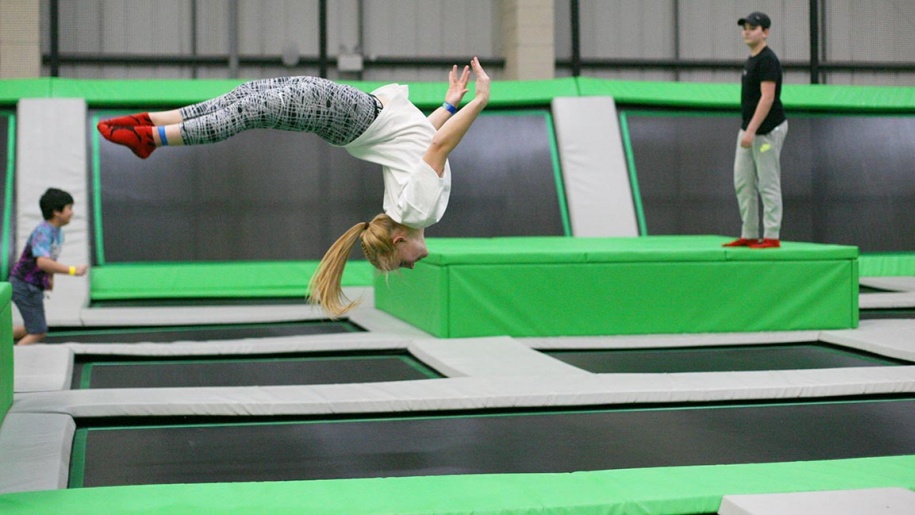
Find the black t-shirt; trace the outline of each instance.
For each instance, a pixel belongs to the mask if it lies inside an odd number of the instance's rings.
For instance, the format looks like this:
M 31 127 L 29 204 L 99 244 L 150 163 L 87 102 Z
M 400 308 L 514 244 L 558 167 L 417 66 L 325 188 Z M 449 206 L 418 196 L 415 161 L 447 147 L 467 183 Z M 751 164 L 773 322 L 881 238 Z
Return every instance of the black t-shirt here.
M 784 109 L 780 99 L 782 83 L 782 72 L 779 60 L 774 52 L 767 46 L 758 54 L 747 59 L 742 76 L 741 102 L 742 118 L 742 129 L 746 129 L 754 114 L 761 97 L 761 82 L 776 82 L 774 102 L 766 118 L 757 130 L 757 134 L 766 134 L 786 120 Z

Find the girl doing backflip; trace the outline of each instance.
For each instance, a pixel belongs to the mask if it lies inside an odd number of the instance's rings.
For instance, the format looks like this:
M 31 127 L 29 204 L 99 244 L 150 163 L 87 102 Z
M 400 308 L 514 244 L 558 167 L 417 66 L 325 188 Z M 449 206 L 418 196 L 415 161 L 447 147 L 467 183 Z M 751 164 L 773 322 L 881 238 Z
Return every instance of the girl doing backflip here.
M 361 222 L 348 229 L 326 252 L 310 282 L 310 302 L 319 304 L 331 317 L 340 317 L 357 304 L 345 298 L 341 286 L 342 274 L 352 248 L 358 239 L 366 257 L 376 269 L 386 272 L 403 267 L 411 268 L 428 254 L 424 238 L 424 229 L 442 219 L 450 197 L 451 175 L 448 157 L 489 102 L 490 79 L 476 57 L 459 73 L 456 65 L 451 70 L 444 104 L 427 117 L 407 99 L 407 87 L 392 83 L 368 94 L 351 87 L 315 77 L 285 77 L 247 82 L 220 97 L 174 110 L 124 116 L 100 122 L 97 128 L 105 139 L 129 148 L 143 160 L 159 147 L 204 144 L 222 141 L 244 130 L 259 128 L 312 132 L 333 145 L 343 147 L 353 156 L 382 166 L 385 187 L 383 211 L 368 222 Z M 471 69 L 475 77 L 475 97 L 462 108 L 456 109 L 466 93 Z

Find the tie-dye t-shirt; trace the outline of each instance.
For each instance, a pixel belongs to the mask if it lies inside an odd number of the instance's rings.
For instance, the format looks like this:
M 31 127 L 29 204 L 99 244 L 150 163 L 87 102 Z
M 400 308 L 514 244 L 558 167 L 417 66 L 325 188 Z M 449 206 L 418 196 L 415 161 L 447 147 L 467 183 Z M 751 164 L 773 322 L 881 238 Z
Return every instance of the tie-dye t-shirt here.
M 44 290 L 49 288 L 49 275 L 37 266 L 37 257 L 46 257 L 56 261 L 59 255 L 63 241 L 63 231 L 46 221 L 42 221 L 33 231 L 28 240 L 22 254 L 12 270 L 11 275 L 16 277 L 27 283 L 34 285 Z

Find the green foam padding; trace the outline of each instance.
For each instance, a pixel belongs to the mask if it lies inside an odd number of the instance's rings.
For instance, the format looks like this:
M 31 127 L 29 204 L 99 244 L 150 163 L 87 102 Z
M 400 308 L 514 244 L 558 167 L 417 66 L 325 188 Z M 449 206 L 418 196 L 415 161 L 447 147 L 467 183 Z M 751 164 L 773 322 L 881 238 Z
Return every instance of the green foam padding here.
M 773 331 L 854 328 L 858 321 L 858 251 L 856 247 L 783 241 L 783 248 L 771 250 L 721 247 L 729 239 L 718 236 L 653 236 L 636 238 L 578 238 L 542 237 L 474 239 L 428 239 L 429 256 L 410 269 L 375 278 L 375 306 L 437 337 L 446 338 L 506 335 L 515 337 Z
M 10 283 L 4 282 L 0 284 L 0 425 L 12 403 L 14 387 L 13 331 L 11 298 L 12 290 Z
M 581 96 L 612 96 L 618 104 L 695 108 L 740 109 L 740 82 L 730 83 L 663 82 L 610 80 L 584 77 L 579 77 L 579 91 Z M 915 87 L 821 85 L 804 84 L 787 84 L 783 86 L 781 99 L 787 110 L 872 113 L 915 113 Z
M 64 513 L 70 515 L 108 513 L 195 515 L 202 513 L 239 514 L 259 513 L 298 514 L 434 513 L 439 514 L 629 514 L 664 515 L 717 512 L 725 495 L 781 493 L 895 487 L 915 489 L 915 455 L 823 461 L 636 469 L 549 474 L 468 475 L 338 480 L 157 485 L 51 490 L 0 495 L 0 512 L 5 514 Z
M 860 277 L 886 276 L 915 276 L 915 253 L 872 253 L 868 254 L 863 254 L 859 257 Z
M 91 287 L 91 297 L 92 301 L 139 299 L 270 297 L 304 297 L 311 277 L 317 266 L 317 261 L 295 262 L 246 262 L 152 263 L 110 264 L 93 268 L 90 273 Z M 371 286 L 374 278 L 374 269 L 367 261 L 352 261 L 345 268 L 342 282 L 343 286 Z
M 497 81 L 492 84 L 491 107 L 527 107 L 550 104 L 551 98 L 600 95 L 611 96 L 620 104 L 731 109 L 739 109 L 739 83 L 705 83 L 614 80 L 589 77 L 578 77 L 536 81 Z M 100 80 L 55 78 L 0 80 L 0 105 L 13 105 L 21 98 L 85 98 L 90 108 L 113 107 L 119 108 L 184 105 L 215 97 L 244 81 L 240 79 L 224 80 L 206 79 Z M 782 101 L 789 110 L 874 113 L 915 113 L 915 87 L 792 84 L 783 86 Z M 421 108 L 430 109 L 441 104 L 448 83 L 444 82 L 404 82 L 410 85 L 412 101 Z M 371 91 L 386 82 L 347 82 L 363 91 Z
M 0 105 L 17 103 L 20 98 L 84 98 L 91 108 L 107 107 L 122 108 L 160 106 L 181 106 L 198 102 L 224 94 L 245 80 L 239 79 L 202 79 L 192 80 L 170 79 L 120 80 L 54 78 L 56 79 L 28 79 L 0 80 Z M 552 98 L 559 96 L 578 96 L 577 80 L 570 78 L 541 81 L 497 81 L 492 86 L 490 107 L 526 107 L 548 105 Z M 448 86 L 446 82 L 408 82 L 402 82 L 410 86 L 410 100 L 421 109 L 433 109 L 441 105 Z M 371 91 L 393 81 L 339 81 L 365 91 Z M 472 98 L 474 86 L 471 82 L 467 99 Z

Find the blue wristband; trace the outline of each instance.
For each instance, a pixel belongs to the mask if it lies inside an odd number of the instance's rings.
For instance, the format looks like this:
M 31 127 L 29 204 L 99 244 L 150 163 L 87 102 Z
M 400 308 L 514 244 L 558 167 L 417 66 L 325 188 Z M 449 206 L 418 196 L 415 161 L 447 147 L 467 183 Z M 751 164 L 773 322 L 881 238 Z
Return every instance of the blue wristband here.
M 158 132 L 161 142 L 161 146 L 168 146 L 168 144 L 165 132 L 165 127 L 163 126 L 158 126 Z
M 455 114 L 457 110 L 455 106 L 451 104 L 446 101 L 442 104 L 442 108 L 443 108 L 452 114 Z

